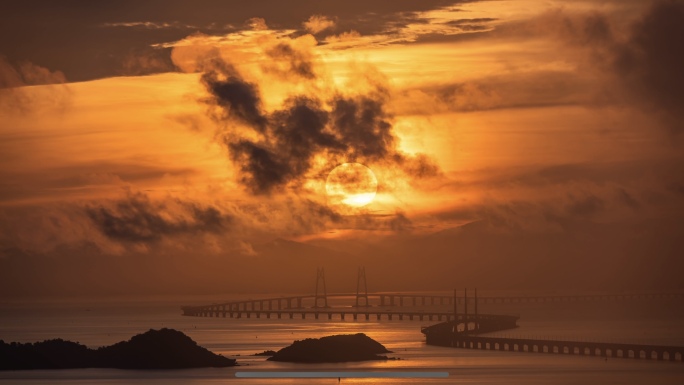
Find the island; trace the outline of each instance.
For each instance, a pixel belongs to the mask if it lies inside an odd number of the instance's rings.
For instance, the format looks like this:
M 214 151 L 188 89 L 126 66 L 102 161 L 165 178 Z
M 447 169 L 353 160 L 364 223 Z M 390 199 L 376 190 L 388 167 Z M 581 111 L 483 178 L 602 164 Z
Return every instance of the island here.
M 378 355 L 381 353 L 392 353 L 381 344 L 362 333 L 350 335 L 336 335 L 324 337 L 317 339 L 312 338 L 294 341 L 292 345 L 286 347 L 280 350 L 267 360 L 275 361 L 304 363 L 330 363 L 375 360 L 389 360 L 388 356 Z
M 149 369 L 174 369 L 208 367 L 227 367 L 237 365 L 236 360 L 217 355 L 200 346 L 184 333 L 173 329 L 164 328 L 159 330 L 151 330 L 134 336 L 129 340 L 96 349 L 91 349 L 79 343 L 57 339 L 33 343 L 6 343 L 0 339 L 0 370 L 59 369 L 86 368 Z
M 252 355 L 254 356 L 272 356 L 276 354 L 276 352 L 272 350 L 267 350 L 260 353 L 256 353 Z

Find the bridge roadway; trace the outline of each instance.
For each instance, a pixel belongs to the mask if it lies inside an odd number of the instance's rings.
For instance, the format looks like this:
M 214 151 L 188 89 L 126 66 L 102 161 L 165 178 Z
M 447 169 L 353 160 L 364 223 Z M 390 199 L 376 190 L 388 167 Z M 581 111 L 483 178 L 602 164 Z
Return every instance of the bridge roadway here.
M 466 335 L 462 333 L 455 335 L 450 346 L 460 348 L 493 350 L 519 352 L 582 355 L 622 358 L 664 360 L 681 362 L 684 355 L 684 347 L 673 346 L 651 345 L 616 343 L 586 342 L 554 340 L 520 339 Z
M 332 314 L 339 314 L 342 320 L 348 314 L 356 320 L 360 316 L 368 320 L 374 314 L 379 321 L 384 314 L 386 319 L 391 320 L 395 317 L 401 320 L 407 319 L 450 320 L 453 315 L 453 309 L 435 309 L 435 307 L 456 304 L 463 305 L 466 298 L 443 295 L 437 295 L 402 293 L 375 293 L 371 294 L 341 293 L 343 294 L 313 295 L 302 295 L 271 298 L 241 300 L 197 306 L 181 306 L 184 316 L 249 318 L 253 315 L 257 318 L 275 316 L 280 319 L 285 315 L 291 319 L 298 313 L 304 320 L 308 314 L 317 319 L 322 315 L 332 320 Z M 576 295 L 568 296 L 557 295 L 551 296 L 505 296 L 468 298 L 469 307 L 477 302 L 486 304 L 509 303 L 573 302 L 582 301 L 649 299 L 684 298 L 683 293 L 646 293 L 626 294 L 617 294 Z M 346 298 L 352 303 L 347 306 L 328 307 L 327 300 Z M 415 308 L 433 307 L 430 309 L 419 309 Z M 323 301 L 323 306 L 319 305 Z
M 516 352 L 558 354 L 643 359 L 677 361 L 682 362 L 684 355 L 684 347 L 680 346 L 649 345 L 639 344 L 553 340 L 514 338 L 491 336 L 480 336 L 484 333 L 517 328 L 517 317 L 509 316 L 491 316 L 487 318 L 468 318 L 467 323 L 460 319 L 456 322 L 444 322 L 430 326 L 421 328 L 421 332 L 426 335 L 426 344 L 458 348 L 492 350 Z
M 394 310 L 366 307 L 331 307 L 325 308 L 319 307 L 317 308 L 310 308 L 275 310 L 218 311 L 204 311 L 185 315 L 204 317 L 243 318 L 259 318 L 263 316 L 269 319 L 273 317 L 294 319 L 296 315 L 303 319 L 313 316 L 313 319 L 337 319 L 344 320 L 347 316 L 354 320 L 381 320 L 388 320 L 411 321 L 415 320 L 424 321 L 454 321 L 454 311 L 425 310 L 421 311 L 411 310 Z M 462 323 L 466 320 L 471 323 L 488 320 L 492 320 L 507 316 L 481 314 L 477 315 L 471 315 L 457 314 L 456 319 Z M 188 308 L 183 310 L 187 312 Z

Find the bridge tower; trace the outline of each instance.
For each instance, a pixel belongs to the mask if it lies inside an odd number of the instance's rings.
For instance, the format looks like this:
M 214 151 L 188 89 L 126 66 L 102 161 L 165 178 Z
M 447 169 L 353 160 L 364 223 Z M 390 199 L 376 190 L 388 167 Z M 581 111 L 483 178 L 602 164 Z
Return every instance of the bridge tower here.
M 327 292 L 324 273 L 324 269 L 324 267 L 317 268 L 316 288 L 314 303 L 314 308 L 319 307 L 319 299 L 323 300 L 323 307 L 328 307 L 327 298 Z M 319 287 L 322 286 L 322 294 L 319 294 Z
M 464 328 L 464 332 L 467 333 L 468 331 L 468 326 L 469 322 L 468 317 L 468 306 L 467 287 L 464 291 L 464 322 L 465 320 Z
M 368 307 L 369 305 L 368 293 L 367 282 L 366 276 L 365 267 L 359 267 L 358 270 L 357 279 L 356 302 L 355 306 L 359 308 L 360 299 L 364 300 L 363 306 Z M 363 286 L 363 288 L 360 287 Z
M 453 300 L 454 319 L 455 325 L 459 324 L 458 323 L 457 310 L 457 291 L 458 290 L 454 289 Z
M 475 329 L 476 331 L 480 329 L 479 328 L 480 323 L 478 317 L 478 303 L 477 288 L 475 288 L 474 301 L 475 324 Z

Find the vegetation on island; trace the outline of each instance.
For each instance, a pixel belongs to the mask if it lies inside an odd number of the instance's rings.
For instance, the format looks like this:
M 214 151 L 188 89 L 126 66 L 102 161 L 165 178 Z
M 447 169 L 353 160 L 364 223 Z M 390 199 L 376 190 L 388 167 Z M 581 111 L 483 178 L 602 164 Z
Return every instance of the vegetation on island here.
M 80 368 L 158 369 L 171 369 L 209 367 L 227 367 L 236 365 L 236 360 L 217 355 L 202 347 L 182 332 L 172 329 L 165 328 L 158 330 L 152 330 L 133 336 L 130 340 L 95 349 L 91 349 L 79 343 L 57 339 L 33 343 L 6 343 L 0 339 L 0 370 L 57 369 Z
M 389 360 L 388 356 L 380 355 L 382 353 L 392 353 L 381 344 L 362 333 L 350 335 L 336 335 L 324 337 L 317 339 L 311 338 L 303 340 L 296 340 L 293 344 L 278 351 L 271 357 L 267 360 L 288 362 L 307 363 L 326 363 L 360 361 L 373 360 Z

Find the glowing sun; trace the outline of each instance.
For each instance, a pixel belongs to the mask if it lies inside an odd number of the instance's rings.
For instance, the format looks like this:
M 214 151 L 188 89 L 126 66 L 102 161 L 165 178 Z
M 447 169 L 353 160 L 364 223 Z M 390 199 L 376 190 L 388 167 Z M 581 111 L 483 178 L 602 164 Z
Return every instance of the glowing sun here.
M 336 204 L 342 203 L 351 206 L 360 207 L 369 204 L 374 200 L 377 190 L 377 180 L 372 170 L 366 166 L 359 163 L 344 163 L 333 169 L 329 174 L 326 181 L 326 191 L 331 203 Z

